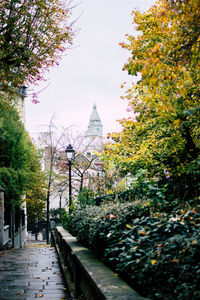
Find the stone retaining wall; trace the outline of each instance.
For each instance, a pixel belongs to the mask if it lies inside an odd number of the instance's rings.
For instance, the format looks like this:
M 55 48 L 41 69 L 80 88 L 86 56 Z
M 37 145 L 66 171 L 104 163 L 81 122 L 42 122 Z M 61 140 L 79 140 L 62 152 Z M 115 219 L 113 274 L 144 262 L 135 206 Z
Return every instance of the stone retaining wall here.
M 100 261 L 86 248 L 79 244 L 76 239 L 60 226 L 58 226 L 52 233 L 52 240 L 57 250 L 60 260 L 64 275 L 71 293 L 72 297 L 78 298 L 80 296 L 84 297 L 80 299 L 95 300 L 109 299 L 122 300 L 140 300 L 145 299 L 136 293 L 131 287 L 118 277 Z

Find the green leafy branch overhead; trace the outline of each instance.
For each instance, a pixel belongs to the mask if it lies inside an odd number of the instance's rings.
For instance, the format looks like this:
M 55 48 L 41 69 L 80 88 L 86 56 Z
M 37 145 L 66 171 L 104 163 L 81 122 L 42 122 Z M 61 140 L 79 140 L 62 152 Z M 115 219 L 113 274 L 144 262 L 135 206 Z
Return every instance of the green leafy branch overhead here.
M 4 91 L 11 91 L 11 88 L 17 88 L 26 83 L 37 84 L 39 80 L 43 79 L 44 72 L 54 65 L 58 64 L 62 54 L 72 43 L 73 32 L 72 31 L 72 21 L 70 24 L 71 10 L 70 5 L 71 1 L 64 3 L 59 0 L 21 0 L 17 1 L 11 0 L 2 0 L 0 4 L 0 77 L 1 83 L 0 88 Z

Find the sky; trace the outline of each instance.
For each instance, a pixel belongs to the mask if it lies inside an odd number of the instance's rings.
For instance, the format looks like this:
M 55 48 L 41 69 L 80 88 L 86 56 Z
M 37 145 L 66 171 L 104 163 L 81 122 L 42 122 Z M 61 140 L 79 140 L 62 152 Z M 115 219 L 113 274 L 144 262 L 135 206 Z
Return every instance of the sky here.
M 58 67 L 54 67 L 46 75 L 47 81 L 39 86 L 37 90 L 45 89 L 39 93 L 39 104 L 33 104 L 30 97 L 26 98 L 25 110 L 26 118 L 26 128 L 34 139 L 40 131 L 44 131 L 44 125 L 48 125 L 51 118 L 54 114 L 55 123 L 65 127 L 74 126 L 80 132 L 86 131 L 94 102 L 96 103 L 103 127 L 104 136 L 111 132 L 120 130 L 120 125 L 116 120 L 127 116 L 127 101 L 120 98 L 124 93 L 120 86 L 124 82 L 131 82 L 135 79 L 122 70 L 124 63 L 128 60 L 129 52 L 119 46 L 119 43 L 126 41 L 125 34 L 134 34 L 135 28 L 131 14 L 132 10 L 137 9 L 144 11 L 150 8 L 155 1 L 151 0 L 103 0 L 99 1 L 89 0 L 83 0 L 79 3 L 74 0 L 73 4 L 78 3 L 72 12 L 72 20 L 76 19 L 73 29 L 77 32 L 72 49 L 66 51 Z

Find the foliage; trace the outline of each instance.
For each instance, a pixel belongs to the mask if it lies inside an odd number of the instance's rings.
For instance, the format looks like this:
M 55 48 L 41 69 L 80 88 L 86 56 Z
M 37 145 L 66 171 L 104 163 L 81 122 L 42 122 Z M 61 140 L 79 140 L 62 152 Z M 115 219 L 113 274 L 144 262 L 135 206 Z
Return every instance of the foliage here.
M 120 121 L 124 129 L 119 133 L 114 133 L 110 136 L 114 142 L 107 145 L 104 154 L 105 161 L 114 163 L 116 169 L 120 169 L 122 174 L 135 174 L 141 169 L 148 170 L 148 177 L 165 180 L 170 177 L 173 187 L 176 182 L 174 193 L 185 185 L 185 189 L 181 196 L 184 201 L 197 196 L 199 177 L 199 158 L 200 150 L 199 139 L 200 129 L 199 84 L 200 75 L 199 60 L 200 56 L 199 48 L 200 16 L 198 6 L 199 0 L 190 1 L 175 1 L 172 7 L 168 1 L 158 1 L 149 11 L 144 13 L 134 12 L 134 21 L 137 25 L 138 35 L 127 35 L 127 43 L 121 43 L 122 47 L 130 51 L 131 55 L 124 67 L 130 75 L 140 77 L 139 81 L 126 91 L 125 97 L 129 100 L 129 109 L 132 116 Z M 190 194 L 194 189 L 194 195 Z
M 17 1 L 11 0 L 2 0 L 0 4 L 0 67 L 1 89 L 8 91 L 11 87 L 19 87 L 26 82 L 36 84 L 39 80 L 43 79 L 43 73 L 58 62 L 63 52 L 72 42 L 73 33 L 69 20 L 71 12 L 70 1 L 65 4 L 59 0 L 21 0 Z
M 25 188 L 27 179 L 26 174 L 27 173 L 22 170 L 16 170 L 13 168 L 1 167 L 0 170 L 0 185 L 4 188 L 5 192 L 5 205 L 20 207 L 22 200 L 21 198 L 24 193 L 25 195 Z
M 84 207 L 88 205 L 92 205 L 96 204 L 96 202 L 94 198 L 94 192 L 92 190 L 88 189 L 85 187 L 83 187 L 81 191 L 79 193 L 78 198 L 78 202 L 81 207 Z
M 198 299 L 200 295 L 199 285 L 200 279 L 199 267 L 200 241 L 199 227 L 200 225 L 200 207 L 198 206 L 182 209 L 176 208 L 171 213 L 161 212 L 156 210 L 146 203 L 141 205 L 134 202 L 102 207 L 90 207 L 78 209 L 69 217 L 66 228 L 77 237 L 79 241 L 89 248 L 120 276 L 142 295 L 151 299 Z
M 29 183 L 28 187 L 26 191 L 27 216 L 28 223 L 34 224 L 36 217 L 38 221 L 42 220 L 43 216 L 43 212 L 45 207 L 46 201 L 45 179 L 44 173 L 41 170 L 41 166 L 38 155 L 36 151 L 33 146 L 32 151 L 32 153 L 30 163 L 30 169 L 31 175 L 29 178 Z
M 128 282 L 137 282 L 141 295 L 145 289 L 145 296 L 157 299 L 186 299 L 198 297 L 200 292 L 198 287 L 198 283 L 200 279 L 198 272 L 199 268 L 198 256 L 200 251 L 199 244 L 200 238 L 198 230 L 200 225 L 199 220 L 200 210 L 195 208 L 193 210 L 183 211 L 174 211 L 169 215 L 158 213 L 148 216 L 144 216 L 138 219 L 132 220 L 131 224 L 127 224 L 119 239 L 115 240 L 116 234 L 113 230 L 109 231 L 108 235 L 114 234 L 111 242 L 105 252 L 106 258 L 110 261 L 112 266 L 117 266 L 115 271 L 120 273 Z
M 91 248 L 100 255 L 103 253 L 103 241 L 109 229 L 110 223 L 108 220 L 115 223 L 116 222 L 116 231 L 121 231 L 121 229 L 117 227 L 117 225 L 122 226 L 128 223 L 133 218 L 137 216 L 140 212 L 141 205 L 136 203 L 132 210 L 133 203 L 128 203 L 126 204 L 121 204 L 109 206 L 102 207 L 92 206 L 87 206 L 86 208 L 82 208 L 74 210 L 73 214 L 70 219 L 67 229 L 74 235 L 84 244 L 89 244 L 90 248 Z M 115 218 L 116 214 L 120 215 L 120 218 Z M 144 207 L 144 210 L 149 210 L 149 208 Z M 124 210 L 121 208 L 125 206 Z
M 44 194 L 37 191 L 32 192 L 34 193 L 28 192 L 26 196 L 27 210 L 27 220 L 29 224 L 34 224 L 35 220 L 41 221 L 42 220 L 44 216 L 44 212 L 45 204 Z M 36 197 L 36 196 L 38 192 L 38 197 Z
M 154 180 L 146 178 L 146 170 L 141 170 L 133 177 L 127 177 L 126 180 L 129 181 L 129 187 L 127 190 L 125 183 L 124 185 L 125 178 L 113 187 L 107 194 L 98 196 L 100 195 L 84 187 L 81 193 L 79 193 L 78 200 L 78 204 L 83 207 L 87 205 L 110 205 L 118 203 L 122 203 L 136 201 L 140 202 L 147 201 L 154 207 L 170 211 L 177 203 L 176 199 L 170 202 L 165 200 L 166 199 L 170 200 L 172 198 L 172 194 L 170 197 L 170 192 L 168 187 L 169 183 L 168 182 L 164 183 L 157 180 Z
M 41 177 L 40 164 L 35 152 L 35 149 L 22 124 L 16 111 L 3 96 L 0 96 L 0 184 L 5 190 L 5 204 L 9 206 L 20 206 L 22 200 L 22 196 L 27 193 L 25 192 L 34 194 L 36 186 L 41 190 L 41 180 L 37 177 Z M 37 197 L 35 196 L 35 202 Z
M 27 137 L 23 126 L 19 119 L 17 112 L 1 97 L 0 106 L 0 141 L 0 180 L 1 184 L 5 189 L 5 197 L 6 201 L 10 200 L 10 204 L 18 203 L 19 204 L 21 200 L 21 195 L 25 194 L 26 186 L 28 179 L 27 174 L 29 158 L 30 158 L 28 150 L 29 146 L 27 141 Z
M 49 212 L 50 214 L 50 218 L 56 220 L 58 220 L 60 217 L 60 208 L 55 208 L 57 209 L 54 208 L 49 210 L 51 211 Z M 65 209 L 63 208 L 61 208 L 61 220 L 62 218 L 62 217 L 65 213 Z

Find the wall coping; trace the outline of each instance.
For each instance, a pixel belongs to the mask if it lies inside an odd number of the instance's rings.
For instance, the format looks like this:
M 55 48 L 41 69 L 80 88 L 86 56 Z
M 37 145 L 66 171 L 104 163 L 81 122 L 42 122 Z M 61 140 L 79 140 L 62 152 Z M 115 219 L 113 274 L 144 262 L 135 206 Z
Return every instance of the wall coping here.
M 63 242 L 67 244 L 67 248 L 70 249 L 71 253 L 75 259 L 76 263 L 82 270 L 83 276 L 88 276 L 90 281 L 94 287 L 102 296 L 99 298 L 85 298 L 88 299 L 104 299 L 127 300 L 141 300 L 148 299 L 143 297 L 138 294 L 125 282 L 120 278 L 91 253 L 89 249 L 86 248 L 79 243 L 75 237 L 74 237 L 61 226 L 57 226 L 56 231 L 62 236 Z

